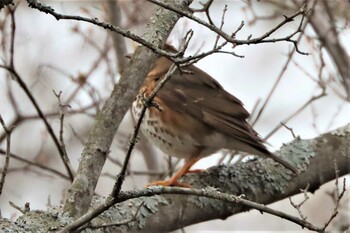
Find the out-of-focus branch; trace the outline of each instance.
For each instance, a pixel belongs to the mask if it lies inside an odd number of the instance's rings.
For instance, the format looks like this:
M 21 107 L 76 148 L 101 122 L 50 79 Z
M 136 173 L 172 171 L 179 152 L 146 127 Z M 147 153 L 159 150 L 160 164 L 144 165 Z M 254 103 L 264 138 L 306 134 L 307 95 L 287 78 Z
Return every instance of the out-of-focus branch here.
M 6 134 L 7 141 L 6 146 L 6 154 L 4 164 L 0 174 L 0 196 L 1 196 L 3 188 L 5 182 L 5 178 L 7 174 L 7 172 L 9 165 L 11 153 L 11 134 L 13 130 L 14 126 L 7 127 L 0 113 L 0 123 Z
M 341 77 L 341 82 L 344 87 L 346 96 L 343 98 L 350 102 L 350 55 L 349 53 L 341 42 L 339 36 L 339 28 L 335 27 L 338 19 L 348 21 L 349 19 L 348 9 L 350 8 L 350 1 L 336 0 L 332 1 L 322 0 L 323 1 L 313 0 L 312 3 L 312 9 L 309 20 L 320 41 L 328 52 L 334 63 Z M 294 10 L 299 7 L 306 2 L 302 0 L 284 1 L 264 0 L 263 2 L 267 3 L 278 8 L 284 12 L 287 10 Z M 284 2 L 293 4 L 279 4 Z
M 321 42 L 328 52 L 332 59 L 338 71 L 341 76 L 342 82 L 346 93 L 346 97 L 347 101 L 350 101 L 350 56 L 341 42 L 339 38 L 338 32 L 336 28 L 333 13 L 333 9 L 330 8 L 328 1 L 318 1 L 314 8 L 310 17 L 310 22 L 313 28 L 317 34 Z M 347 8 L 350 9 L 350 4 L 348 1 L 347 5 L 348 4 Z
M 28 166 L 32 166 L 43 170 L 47 172 L 58 176 L 66 180 L 69 180 L 69 177 L 61 172 L 57 170 L 41 164 L 21 157 L 15 154 L 11 153 L 10 155 L 11 159 L 19 161 L 24 163 Z M 6 151 L 0 149 L 0 156 L 6 156 Z
M 2 0 L 0 3 L 0 12 L 1 10 L 1 9 L 7 5 L 9 5 L 13 4 L 13 0 Z
M 51 126 L 48 122 L 36 99 L 22 78 L 17 71 L 15 67 L 14 51 L 16 24 L 15 22 L 14 9 L 8 7 L 9 11 L 11 15 L 11 39 L 9 53 L 10 51 L 10 57 L 8 63 L 10 64 L 0 64 L 0 68 L 2 68 L 8 71 L 13 79 L 16 81 L 28 98 L 33 105 L 37 112 L 39 116 L 42 120 L 48 132 L 57 148 L 57 149 L 69 176 L 70 180 L 73 180 L 74 174 L 75 173 L 71 170 L 71 166 L 72 167 L 65 157 L 64 152 L 61 147 L 59 141 L 54 132 Z
M 125 39 L 122 35 L 115 33 L 111 33 L 111 35 L 113 43 L 114 48 L 115 56 L 117 60 L 119 73 L 121 73 L 124 69 L 127 64 L 127 60 L 125 56 L 127 52 L 127 50 L 126 46 Z M 109 14 L 111 23 L 117 27 L 121 28 L 121 20 L 122 12 L 118 0 L 113 0 L 115 1 L 108 1 Z
M 279 74 L 278 77 L 275 82 L 269 93 L 260 109 L 259 110 L 256 117 L 255 118 L 253 122 L 252 120 L 252 126 L 254 126 L 260 118 L 261 115 L 266 108 L 266 107 L 275 91 L 280 82 L 284 76 L 285 73 L 292 59 L 295 54 L 296 50 L 297 47 L 295 45 L 290 53 L 289 52 L 288 58 L 282 69 Z M 296 44 L 300 44 L 299 43 L 303 36 L 304 32 L 305 29 L 308 24 L 308 19 L 307 19 L 304 25 L 299 25 L 303 27 L 301 28 L 300 29 L 301 33 L 298 37 L 296 41 Z

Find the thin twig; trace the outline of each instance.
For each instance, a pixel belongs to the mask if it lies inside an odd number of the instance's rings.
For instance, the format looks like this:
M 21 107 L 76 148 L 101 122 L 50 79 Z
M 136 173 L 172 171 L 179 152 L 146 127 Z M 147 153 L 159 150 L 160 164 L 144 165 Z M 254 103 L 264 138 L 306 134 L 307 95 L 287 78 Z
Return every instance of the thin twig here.
M 60 145 L 59 141 L 54 133 L 52 128 L 50 124 L 48 122 L 46 118 L 33 95 L 31 93 L 29 89 L 18 74 L 17 71 L 10 67 L 2 65 L 0 65 L 0 67 L 5 69 L 9 71 L 15 78 L 15 79 L 19 84 L 20 86 L 24 91 L 34 106 L 37 111 L 39 116 L 43 121 L 47 129 L 49 134 L 54 142 L 59 152 L 61 158 L 63 162 L 71 181 L 75 178 L 74 177 L 73 173 L 70 169 L 65 162 L 63 155 L 64 154 Z
M 225 4 L 222 15 L 220 27 L 220 29 L 221 31 L 224 25 L 225 19 L 225 15 L 227 11 L 227 5 Z M 217 35 L 216 38 L 214 45 L 213 49 L 214 47 L 214 50 L 217 46 L 220 38 L 220 35 Z
M 167 52 L 164 50 L 158 48 L 151 43 L 136 35 L 127 30 L 123 30 L 120 28 L 104 22 L 99 21 L 99 19 L 95 18 L 89 18 L 80 16 L 70 15 L 66 15 L 55 12 L 55 10 L 49 6 L 46 5 L 42 3 L 40 3 L 36 0 L 27 0 L 29 7 L 36 9 L 47 14 L 49 14 L 53 16 L 56 20 L 73 20 L 87 22 L 103 28 L 117 33 L 123 36 L 139 43 L 153 51 L 170 59 L 174 57 L 175 56 L 171 53 Z
M 27 164 L 31 166 L 36 167 L 53 174 L 58 176 L 64 179 L 69 180 L 69 178 L 68 176 L 64 174 L 59 171 L 49 167 L 44 166 L 38 163 L 36 163 L 34 162 L 21 157 L 15 154 L 11 153 L 10 156 L 13 159 Z M 0 149 L 0 155 L 5 155 L 6 157 L 6 152 Z
M 301 206 L 305 204 L 309 198 L 309 196 L 307 194 L 308 190 L 310 186 L 310 184 L 308 183 L 305 189 L 301 189 L 301 191 L 302 191 L 304 195 L 304 199 L 298 204 L 296 204 L 293 202 L 291 197 L 289 197 L 290 204 L 298 211 L 300 217 L 305 221 L 307 220 L 307 217 L 303 214 L 301 210 Z
M 20 115 L 22 114 L 18 115 L 8 124 L 12 125 L 16 125 L 17 126 L 29 120 L 39 120 L 43 119 L 38 114 L 30 115 Z M 80 109 L 72 110 L 66 112 L 66 115 L 80 114 L 83 113 L 91 117 L 95 117 L 95 115 L 93 114 L 89 114 L 85 111 L 92 109 L 94 107 L 94 103 L 81 107 Z M 55 117 L 59 115 L 59 111 L 53 111 L 42 114 L 47 117 Z M 0 142 L 1 142 L 6 138 L 6 134 L 0 134 Z
M 308 101 L 303 104 L 302 106 L 289 116 L 285 119 L 273 129 L 262 139 L 265 141 L 269 138 L 276 132 L 284 125 L 300 113 L 307 107 L 312 103 L 317 100 L 327 95 L 325 91 L 326 90 L 322 90 L 322 91 L 319 95 L 311 97 Z
M 24 208 L 22 208 L 13 203 L 14 202 L 9 201 L 9 204 L 14 208 L 19 211 L 23 214 L 25 214 L 30 211 L 30 203 L 28 202 L 26 202 Z
M 10 11 L 11 15 L 12 22 L 11 29 L 11 44 L 10 49 L 11 47 L 10 53 L 11 51 L 10 58 L 10 64 L 9 66 L 5 65 L 0 65 L 0 68 L 2 68 L 8 71 L 23 90 L 34 106 L 40 117 L 43 121 L 58 150 L 61 158 L 64 164 L 71 181 L 73 181 L 74 178 L 73 173 L 65 162 L 64 157 L 64 153 L 54 132 L 51 126 L 48 122 L 45 116 L 39 106 L 36 100 L 25 83 L 17 72 L 15 68 L 13 60 L 14 52 L 15 51 L 11 49 L 14 47 L 15 37 L 15 31 L 16 29 L 14 13 Z
M 192 11 L 195 12 L 205 12 L 209 23 L 212 25 L 214 25 L 214 24 L 210 16 L 209 10 L 211 5 L 213 2 L 213 0 L 209 0 L 205 3 L 200 2 L 200 3 L 202 6 L 202 8 L 200 9 L 195 9 L 191 8 Z
M 7 172 L 9 165 L 11 154 L 11 134 L 14 128 L 14 126 L 7 127 L 0 113 L 0 123 L 5 131 L 7 140 L 6 141 L 6 155 L 4 165 L 1 172 L 0 183 L 0 196 L 1 196 L 3 189 Z
M 62 149 L 63 153 L 63 156 L 65 164 L 69 167 L 69 169 L 73 174 L 75 176 L 73 168 L 68 155 L 66 149 L 63 136 L 64 130 L 64 121 L 65 113 L 64 115 L 65 109 L 66 108 L 70 108 L 70 106 L 68 105 L 63 105 L 61 101 L 61 97 L 62 91 L 59 91 L 59 93 L 57 93 L 53 90 L 54 95 L 57 97 L 59 104 L 60 125 L 59 136 L 60 145 Z
M 231 43 L 235 46 L 244 44 L 248 45 L 252 44 L 269 43 L 274 43 L 278 42 L 283 41 L 291 42 L 296 47 L 296 51 L 301 54 L 306 54 L 298 49 L 296 41 L 291 38 L 295 35 L 300 32 L 300 26 L 296 31 L 285 37 L 281 38 L 273 38 L 269 39 L 270 36 L 284 25 L 288 23 L 293 21 L 297 16 L 302 15 L 301 24 L 302 26 L 304 17 L 309 13 L 309 9 L 307 9 L 306 4 L 302 6 L 299 10 L 290 16 L 284 16 L 284 20 L 283 20 L 273 28 L 261 36 L 244 40 L 235 39 L 230 35 L 221 30 L 220 28 L 215 26 L 216 25 L 209 24 L 203 20 L 195 16 L 189 11 L 184 11 L 175 7 L 168 5 L 163 2 L 156 0 L 147 0 L 153 3 L 166 9 L 173 11 L 194 21 L 206 27 L 212 31 L 219 35 L 223 38 L 229 43 Z
M 182 10 L 178 8 L 171 6 L 159 1 L 151 0 L 147 0 L 155 4 L 177 13 L 190 19 L 206 27 L 222 37 L 229 43 L 235 46 L 244 44 L 248 45 L 252 44 L 269 43 L 274 43 L 278 42 L 285 41 L 292 43 L 296 47 L 296 51 L 302 54 L 306 54 L 298 49 L 296 41 L 292 39 L 293 36 L 300 32 L 300 27 L 294 32 L 285 37 L 277 38 L 273 38 L 269 39 L 270 36 L 284 25 L 294 20 L 298 16 L 302 14 L 301 25 L 305 16 L 309 11 L 306 7 L 306 5 L 302 6 L 299 11 L 296 12 L 290 16 L 285 16 L 283 21 L 267 32 L 263 35 L 258 37 L 252 38 L 245 40 L 239 40 L 226 33 L 219 28 L 212 24 L 209 24 L 203 20 L 193 15 L 192 12 Z M 27 0 L 29 6 L 43 12 L 51 15 L 58 20 L 64 19 L 65 20 L 74 20 L 88 22 L 103 28 L 117 33 L 125 37 L 133 40 L 141 44 L 150 49 L 154 52 L 168 58 L 174 62 L 180 64 L 188 62 L 188 59 L 175 59 L 179 56 L 177 55 L 158 48 L 151 43 L 133 34 L 128 31 L 123 30 L 110 24 L 100 21 L 96 18 L 93 19 L 79 16 L 69 15 L 65 15 L 57 13 L 54 9 L 44 4 L 40 3 L 36 0 Z
M 338 215 L 338 209 L 340 201 L 344 195 L 344 194 L 346 191 L 346 178 L 343 179 L 343 187 L 341 193 L 339 190 L 339 171 L 338 166 L 336 161 L 334 159 L 334 166 L 336 179 L 335 180 L 335 186 L 334 190 L 335 200 L 335 205 L 333 209 L 332 213 L 330 217 L 323 227 L 321 232 L 324 232 L 325 230 L 336 216 Z
M 295 140 L 296 137 L 297 138 L 296 134 L 295 134 L 293 129 L 292 128 L 287 126 L 285 123 L 281 122 L 281 123 L 283 126 L 284 127 L 289 131 L 290 131 L 290 132 Z
M 289 53 L 288 58 L 285 64 L 279 74 L 276 80 L 267 97 L 262 106 L 258 112 L 256 117 L 255 118 L 253 122 L 252 120 L 252 126 L 254 126 L 257 122 L 265 109 L 271 98 L 277 88 L 277 87 L 284 76 L 285 73 L 295 53 L 296 51 L 297 53 L 297 48 L 294 46 L 291 52 Z M 297 45 L 299 43 L 303 35 L 303 33 L 308 23 L 308 21 L 307 20 L 300 30 L 301 34 L 299 36 L 296 41 Z
M 172 74 L 176 71 L 177 67 L 174 63 L 169 69 L 167 73 L 164 77 L 158 84 L 149 96 L 145 97 L 143 101 L 144 105 L 141 111 L 140 116 L 135 127 L 132 137 L 130 140 L 128 151 L 124 161 L 122 169 L 118 175 L 116 182 L 113 188 L 113 190 L 111 194 L 112 197 L 117 197 L 121 189 L 121 187 L 125 178 L 128 165 L 130 159 L 131 153 L 137 142 L 138 136 L 138 132 L 141 126 L 142 120 L 148 107 L 155 107 L 158 105 L 153 102 L 153 99 L 162 86 L 170 79 Z

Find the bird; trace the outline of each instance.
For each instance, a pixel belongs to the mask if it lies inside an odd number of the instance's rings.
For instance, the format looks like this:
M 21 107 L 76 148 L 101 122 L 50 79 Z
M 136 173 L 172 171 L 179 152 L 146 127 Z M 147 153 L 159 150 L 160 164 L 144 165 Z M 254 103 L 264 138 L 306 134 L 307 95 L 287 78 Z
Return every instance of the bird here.
M 157 93 L 153 100 L 159 107 L 148 107 L 141 122 L 140 129 L 149 141 L 160 149 L 166 154 L 185 160 L 184 166 L 169 179 L 154 182 L 146 186 L 169 186 L 190 187 L 192 185 L 178 181 L 183 175 L 190 172 L 191 167 L 198 161 L 222 149 L 234 150 L 248 153 L 248 154 L 270 158 L 279 163 L 294 173 L 298 173 L 297 169 L 288 162 L 269 151 L 258 134 L 246 120 L 250 115 L 240 100 L 225 90 L 217 81 L 204 71 L 192 64 L 183 68 L 185 72 L 177 69 L 166 83 Z M 135 100 L 132 105 L 132 113 L 135 119 L 139 119 L 143 105 L 143 101 L 155 88 L 169 70 L 173 62 L 164 56 L 160 56 L 156 59 L 144 81 Z M 170 52 L 178 52 L 172 45 L 165 45 L 165 49 Z

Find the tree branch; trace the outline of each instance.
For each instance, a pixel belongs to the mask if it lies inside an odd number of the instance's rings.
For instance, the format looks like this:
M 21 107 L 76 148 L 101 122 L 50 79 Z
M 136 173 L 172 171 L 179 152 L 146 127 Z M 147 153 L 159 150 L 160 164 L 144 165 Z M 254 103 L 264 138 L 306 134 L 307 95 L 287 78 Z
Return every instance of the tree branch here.
M 112 38 L 115 56 L 116 60 L 117 60 L 118 68 L 119 73 L 122 73 L 127 64 L 127 60 L 125 56 L 127 52 L 127 49 L 125 39 L 122 35 L 115 33 L 111 32 L 111 36 Z M 121 27 L 121 19 L 122 11 L 120 5 L 120 3 L 116 0 L 112 1 L 108 1 L 109 12 L 109 16 L 111 23 L 117 27 Z
M 287 158 L 296 165 L 301 173 L 294 177 L 290 172 L 270 159 L 257 159 L 239 164 L 215 166 L 200 174 L 189 174 L 184 177 L 185 181 L 190 183 L 198 190 L 210 187 L 210 189 L 237 196 L 244 194 L 244 199 L 263 204 L 269 204 L 293 195 L 299 193 L 301 188 L 309 187 L 308 191 L 313 192 L 323 184 L 331 180 L 350 172 L 350 124 L 313 139 L 305 140 L 298 139 L 282 147 L 277 153 L 281 156 Z M 114 227 L 113 232 L 166 232 L 197 223 L 215 219 L 224 219 L 232 215 L 248 210 L 247 205 L 233 204 L 214 199 L 201 196 L 185 195 L 185 191 L 191 193 L 191 190 L 183 191 L 183 195 L 169 193 L 181 193 L 175 188 L 164 189 L 156 187 L 151 189 L 134 190 L 121 192 L 118 198 L 121 203 L 115 205 L 92 221 L 93 225 L 117 223 L 127 219 L 132 219 L 142 203 L 139 217 L 134 221 L 122 226 Z M 56 209 L 46 212 L 33 211 L 24 215 L 17 220 L 13 227 L 22 226 L 26 230 L 33 229 L 38 230 L 38 226 L 52 227 L 72 220 L 61 214 L 60 209 Z M 102 203 L 105 203 L 105 198 L 95 197 L 91 209 L 100 208 Z M 337 164 L 339 173 L 334 173 L 334 159 Z M 7 220 L 3 219 L 3 224 L 9 224 Z M 321 228 L 311 225 L 315 230 Z

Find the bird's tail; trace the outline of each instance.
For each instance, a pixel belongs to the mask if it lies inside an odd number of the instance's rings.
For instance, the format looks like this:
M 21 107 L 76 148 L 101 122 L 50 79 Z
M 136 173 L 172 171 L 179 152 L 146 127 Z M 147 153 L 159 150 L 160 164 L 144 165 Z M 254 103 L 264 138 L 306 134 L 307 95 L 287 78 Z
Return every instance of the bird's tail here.
M 262 143 L 257 143 L 259 144 L 252 144 L 250 145 L 254 147 L 254 151 L 252 151 L 252 154 L 259 155 L 270 158 L 279 163 L 294 173 L 297 174 L 299 173 L 296 167 L 295 167 L 287 161 L 269 151 Z
M 279 163 L 285 167 L 293 172 L 293 173 L 298 174 L 298 170 L 295 167 L 285 160 L 281 158 L 270 152 L 267 156 L 272 159 Z

